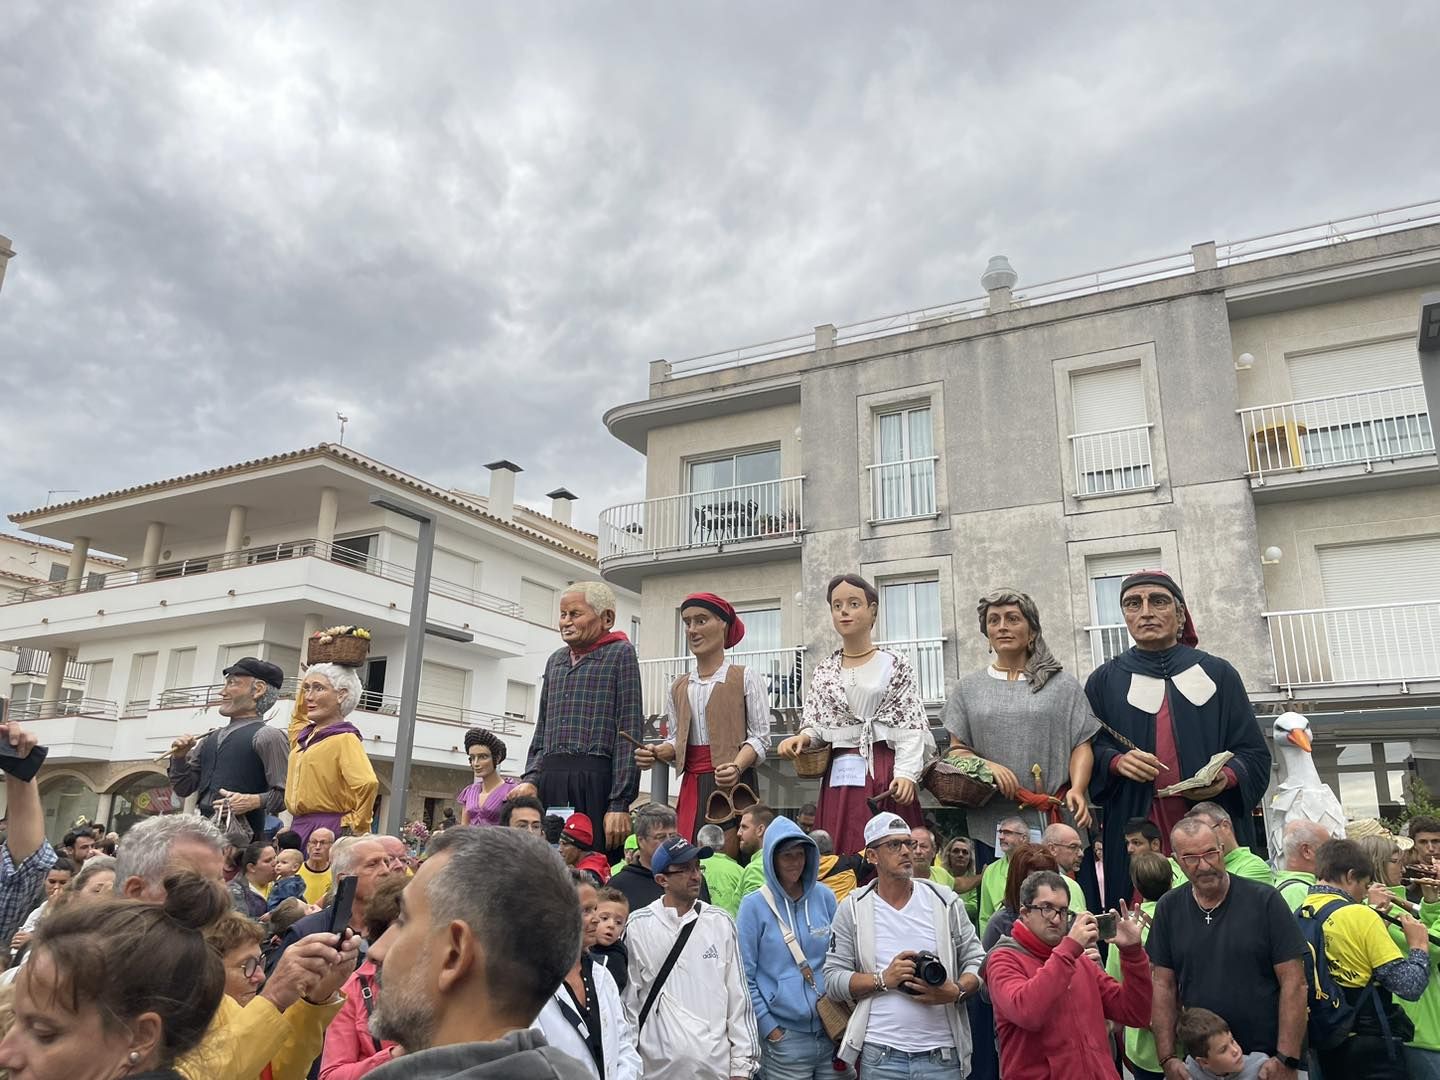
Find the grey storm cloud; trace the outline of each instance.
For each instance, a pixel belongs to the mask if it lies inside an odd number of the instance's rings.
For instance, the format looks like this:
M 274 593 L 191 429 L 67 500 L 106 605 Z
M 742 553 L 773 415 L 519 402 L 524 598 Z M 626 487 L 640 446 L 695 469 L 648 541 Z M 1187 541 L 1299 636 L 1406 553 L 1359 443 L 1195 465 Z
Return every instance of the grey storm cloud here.
M 581 494 L 581 522 L 643 491 L 643 460 L 602 429 L 604 409 L 645 395 L 647 364 L 973 295 L 987 256 L 1004 251 L 1030 282 L 1440 194 L 1431 76 L 1437 17 L 1432 6 L 1210 4 L 1193 6 L 792 3 L 66 4 L 11 0 L 0 12 L 0 229 L 17 248 L 0 299 L 0 511 L 39 506 L 50 488 L 95 492 L 333 439 L 337 409 L 351 416 L 348 444 L 435 483 L 484 489 L 483 462 L 505 456 L 525 466 L 518 494 L 532 502 L 557 483 Z

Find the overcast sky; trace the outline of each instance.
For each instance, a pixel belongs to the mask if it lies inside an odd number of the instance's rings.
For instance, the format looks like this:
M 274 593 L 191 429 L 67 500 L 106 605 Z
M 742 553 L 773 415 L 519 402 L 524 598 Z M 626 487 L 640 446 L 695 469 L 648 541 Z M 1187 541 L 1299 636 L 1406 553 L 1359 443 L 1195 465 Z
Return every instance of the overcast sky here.
M 578 523 L 643 491 L 643 460 L 603 430 L 604 410 L 645 395 L 648 364 L 974 295 L 987 257 L 1006 252 L 1025 283 L 1440 195 L 1434 76 L 1440 19 L 1433 4 L 1265 3 L 1179 5 L 739 3 L 73 3 L 9 0 L 0 8 L 0 226 L 16 248 L 0 298 L 0 512 L 44 505 L 48 488 L 89 494 L 335 439 L 337 409 L 351 417 L 346 444 L 435 483 L 485 490 L 484 462 L 505 456 L 524 466 L 517 494 L 537 506 L 560 483 L 579 493 Z

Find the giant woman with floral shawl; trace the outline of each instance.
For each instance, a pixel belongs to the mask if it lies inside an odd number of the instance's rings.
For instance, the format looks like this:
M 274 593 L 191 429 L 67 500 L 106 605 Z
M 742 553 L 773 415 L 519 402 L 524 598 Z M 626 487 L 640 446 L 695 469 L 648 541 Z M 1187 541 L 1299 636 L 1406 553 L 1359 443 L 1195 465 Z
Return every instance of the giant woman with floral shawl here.
M 893 811 L 914 826 L 922 823 L 916 788 L 925 764 L 936 752 L 912 663 L 904 654 L 874 646 L 872 638 L 880 601 L 875 587 L 859 575 L 847 574 L 835 577 L 826 588 L 832 619 L 843 646 L 815 668 L 805 702 L 802 730 L 776 748 L 782 756 L 792 757 L 808 747 L 829 746 L 832 750 L 817 802 L 816 827 L 831 834 L 837 851 L 846 855 L 864 850 L 864 823 L 877 812 Z

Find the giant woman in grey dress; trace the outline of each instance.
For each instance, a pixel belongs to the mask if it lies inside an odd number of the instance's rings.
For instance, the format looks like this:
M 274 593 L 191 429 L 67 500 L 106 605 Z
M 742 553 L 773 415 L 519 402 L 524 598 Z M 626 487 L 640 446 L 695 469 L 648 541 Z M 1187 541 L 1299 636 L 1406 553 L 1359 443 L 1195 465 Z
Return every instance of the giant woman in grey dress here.
M 972 839 L 993 846 L 999 821 L 1015 816 L 1017 791 L 1034 791 L 1033 765 L 1041 765 L 1044 793 L 1059 797 L 1070 819 L 1081 828 L 1090 824 L 1086 797 L 1093 765 L 1092 739 L 1099 727 L 1080 682 L 1063 670 L 1044 642 L 1038 609 L 1028 594 L 1004 588 L 982 596 L 977 606 L 980 628 L 995 655 L 991 664 L 960 679 L 952 688 L 942 718 L 951 736 L 951 750 L 985 759 L 995 775 L 1000 792 L 986 807 L 965 811 Z M 1033 820 L 1027 809 L 1023 818 Z

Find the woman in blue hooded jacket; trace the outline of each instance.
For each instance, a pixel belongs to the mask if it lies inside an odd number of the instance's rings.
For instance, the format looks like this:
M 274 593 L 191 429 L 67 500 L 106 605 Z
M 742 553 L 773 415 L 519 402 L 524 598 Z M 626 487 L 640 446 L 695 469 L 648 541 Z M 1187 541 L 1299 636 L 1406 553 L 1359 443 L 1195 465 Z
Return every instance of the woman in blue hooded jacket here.
M 831 1080 L 838 1075 L 833 1066 L 835 1044 L 826 1034 L 815 1006 L 823 990 L 823 976 L 806 979 L 784 939 L 782 923 L 792 931 L 813 973 L 822 972 L 836 906 L 835 894 L 818 880 L 818 847 L 793 821 L 783 816 L 775 818 L 765 831 L 762 853 L 765 887 L 743 898 L 738 915 L 738 936 L 758 1031 L 763 1040 L 761 1076 L 766 1080 Z

